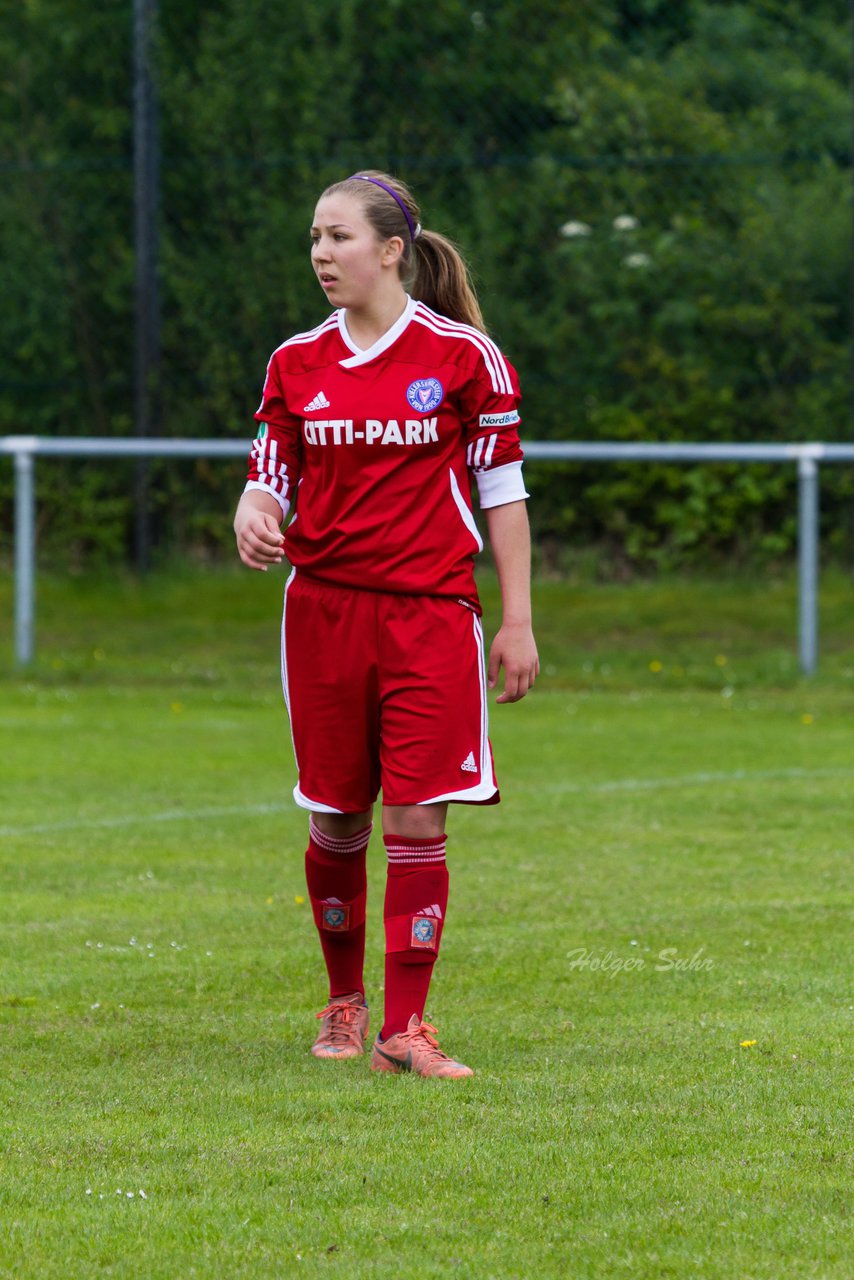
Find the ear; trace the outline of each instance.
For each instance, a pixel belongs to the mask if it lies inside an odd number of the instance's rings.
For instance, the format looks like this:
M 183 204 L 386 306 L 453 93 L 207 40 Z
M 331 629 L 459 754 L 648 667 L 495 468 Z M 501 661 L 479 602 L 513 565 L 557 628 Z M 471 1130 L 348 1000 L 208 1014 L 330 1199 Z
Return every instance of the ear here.
M 404 242 L 402 238 L 398 236 L 394 236 L 385 242 L 382 258 L 383 265 L 391 266 L 396 264 L 400 259 L 404 251 Z

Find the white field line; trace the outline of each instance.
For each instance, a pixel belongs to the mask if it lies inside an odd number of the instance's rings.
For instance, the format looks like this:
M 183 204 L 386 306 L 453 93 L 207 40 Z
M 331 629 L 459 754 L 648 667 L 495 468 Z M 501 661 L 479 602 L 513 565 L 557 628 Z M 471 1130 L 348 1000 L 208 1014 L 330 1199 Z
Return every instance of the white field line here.
M 155 823 L 168 823 L 180 821 L 196 821 L 226 817 L 241 817 L 280 813 L 297 809 L 292 800 L 287 802 L 166 811 L 120 815 L 114 817 L 73 819 L 52 823 L 0 827 L 0 838 L 85 829 L 108 829 Z
M 840 777 L 854 777 L 854 768 L 807 769 L 795 767 L 778 769 L 705 772 L 668 777 L 618 779 L 597 783 L 578 783 L 534 784 L 529 788 L 515 787 L 534 791 L 538 794 L 570 794 L 589 795 L 640 791 L 653 792 L 676 788 L 786 780 L 804 780 Z M 236 817 L 260 816 L 297 811 L 293 800 L 282 802 L 117 815 L 113 817 L 71 819 L 53 823 L 0 826 L 0 839 L 75 830 L 120 828 L 129 826 Z
M 539 785 L 531 789 L 550 794 L 562 794 L 567 793 L 586 794 L 639 791 L 653 792 L 673 788 L 715 785 L 726 783 L 784 780 L 802 780 L 839 777 L 854 777 L 854 768 L 842 767 L 822 769 L 791 768 L 760 770 L 743 769 L 718 772 L 701 772 L 678 776 L 641 779 L 624 778 L 593 784 L 562 783 Z

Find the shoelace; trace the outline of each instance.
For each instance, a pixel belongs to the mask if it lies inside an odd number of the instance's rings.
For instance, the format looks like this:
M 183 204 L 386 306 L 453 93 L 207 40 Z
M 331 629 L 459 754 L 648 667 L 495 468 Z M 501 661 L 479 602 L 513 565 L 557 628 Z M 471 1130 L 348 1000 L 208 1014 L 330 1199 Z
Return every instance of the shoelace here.
M 421 1040 L 426 1041 L 428 1046 L 426 1052 L 431 1060 L 454 1061 L 438 1047 L 437 1029 L 429 1024 L 422 1022 L 419 1027 L 410 1032 L 404 1033 L 410 1041 Z
M 351 1003 L 333 1001 L 324 1009 L 315 1015 L 319 1020 L 330 1015 L 330 1022 L 326 1032 L 332 1043 L 346 1043 L 349 1038 L 349 1024 L 355 1022 L 357 1017 L 357 1006 Z

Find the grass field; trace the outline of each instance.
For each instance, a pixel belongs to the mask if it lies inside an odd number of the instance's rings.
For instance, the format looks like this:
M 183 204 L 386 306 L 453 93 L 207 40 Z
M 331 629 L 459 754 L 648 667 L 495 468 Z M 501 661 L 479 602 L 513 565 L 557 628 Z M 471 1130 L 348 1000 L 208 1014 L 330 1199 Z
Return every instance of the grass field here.
M 282 575 L 187 570 L 149 579 L 41 579 L 38 662 L 25 676 L 10 669 L 10 585 L 2 587 L 0 706 L 0 1086 L 1 1090 L 0 1275 L 20 1277 L 500 1277 L 771 1279 L 851 1276 L 850 1203 L 850 861 L 854 815 L 854 586 L 837 574 L 823 582 L 821 674 L 806 682 L 796 672 L 792 582 L 678 582 L 612 588 L 541 583 L 536 594 L 544 677 L 529 700 L 493 711 L 492 733 L 505 802 L 496 810 L 456 809 L 449 818 L 450 913 L 428 1008 L 447 1048 L 478 1071 L 470 1082 L 371 1076 L 366 1061 L 318 1064 L 308 1054 L 325 988 L 302 877 L 305 819 L 290 803 L 293 769 L 275 654 Z M 376 836 L 369 854 L 368 998 L 381 1009 L 383 853 Z M 487 616 L 494 616 L 495 585 L 486 581 Z

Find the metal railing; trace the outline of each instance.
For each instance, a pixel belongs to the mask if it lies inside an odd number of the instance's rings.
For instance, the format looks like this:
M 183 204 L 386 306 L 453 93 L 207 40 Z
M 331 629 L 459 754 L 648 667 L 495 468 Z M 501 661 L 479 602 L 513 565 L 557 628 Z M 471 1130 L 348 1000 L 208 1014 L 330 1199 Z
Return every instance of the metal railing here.
M 819 494 L 819 464 L 854 462 L 854 445 L 814 443 L 788 444 L 691 444 L 591 442 L 528 442 L 524 445 L 526 457 L 533 461 L 628 461 L 780 463 L 796 464 L 798 477 L 798 641 L 800 665 L 806 675 L 815 672 L 818 652 Z M 15 658 L 19 665 L 29 664 L 34 658 L 36 554 L 35 523 L 35 459 L 37 455 L 91 457 L 247 457 L 249 440 L 61 438 L 30 436 L 0 436 L 0 454 L 12 455 L 15 469 L 14 628 Z

